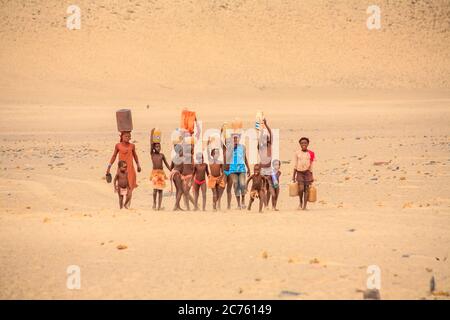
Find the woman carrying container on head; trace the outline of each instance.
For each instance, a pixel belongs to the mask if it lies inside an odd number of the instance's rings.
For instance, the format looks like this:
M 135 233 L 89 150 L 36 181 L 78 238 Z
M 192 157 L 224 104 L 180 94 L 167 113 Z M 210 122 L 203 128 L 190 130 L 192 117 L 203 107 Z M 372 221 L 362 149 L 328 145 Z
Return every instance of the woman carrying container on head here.
M 136 161 L 137 171 L 141 173 L 141 169 L 136 151 L 134 144 L 130 143 L 131 137 L 131 132 L 125 131 L 120 133 L 120 142 L 115 145 L 115 149 L 107 168 L 106 174 L 110 176 L 110 170 L 112 165 L 115 161 L 119 154 L 119 160 L 125 161 L 127 165 L 127 171 L 129 187 L 130 188 L 129 193 L 127 196 L 127 202 L 125 208 L 129 208 L 131 201 L 132 193 L 133 189 L 137 187 L 136 178 L 136 172 L 134 168 L 134 163 Z

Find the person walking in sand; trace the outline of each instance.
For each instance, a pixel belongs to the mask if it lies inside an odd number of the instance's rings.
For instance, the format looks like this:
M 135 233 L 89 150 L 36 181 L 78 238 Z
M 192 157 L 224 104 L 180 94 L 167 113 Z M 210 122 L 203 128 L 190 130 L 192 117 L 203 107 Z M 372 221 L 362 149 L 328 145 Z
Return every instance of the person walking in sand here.
M 309 195 L 309 186 L 314 182 L 312 170 L 315 159 L 315 153 L 308 149 L 309 143 L 309 139 L 305 137 L 301 137 L 299 141 L 300 148 L 294 153 L 293 166 L 294 166 L 293 173 L 292 181 L 298 183 L 299 197 L 299 205 L 298 209 L 306 210 L 307 203 Z
M 128 209 L 130 207 L 133 189 L 137 187 L 136 178 L 136 172 L 134 168 L 134 163 L 136 161 L 137 171 L 141 173 L 141 169 L 136 151 L 134 144 L 130 143 L 131 137 L 131 132 L 121 132 L 120 138 L 120 142 L 115 145 L 114 151 L 110 161 L 107 167 L 106 175 L 110 175 L 110 169 L 119 154 L 119 160 L 125 161 L 127 165 L 127 172 L 129 188 L 129 197 L 127 205 L 124 207 Z
M 272 197 L 272 210 L 277 211 L 279 210 L 276 208 L 277 200 L 275 186 L 273 179 L 274 170 L 272 167 L 272 145 L 273 141 L 272 132 L 270 128 L 267 123 L 267 121 L 264 117 L 263 122 L 263 127 L 259 131 L 261 132 L 258 136 L 258 144 L 257 148 L 258 150 L 259 160 L 261 175 L 265 177 L 268 184 L 267 196 L 265 198 L 265 204 L 266 208 L 269 204 L 269 198 Z
M 231 148 L 227 148 L 226 153 L 226 164 L 229 164 L 228 168 L 225 172 L 231 179 L 233 186 L 237 202 L 238 209 L 245 209 L 246 180 L 246 174 L 249 178 L 250 174 L 250 169 L 247 158 L 246 153 L 246 149 L 244 145 L 239 143 L 240 141 L 240 134 L 232 134 L 233 144 Z M 227 208 L 230 209 L 230 203 L 231 199 L 228 199 L 228 204 Z

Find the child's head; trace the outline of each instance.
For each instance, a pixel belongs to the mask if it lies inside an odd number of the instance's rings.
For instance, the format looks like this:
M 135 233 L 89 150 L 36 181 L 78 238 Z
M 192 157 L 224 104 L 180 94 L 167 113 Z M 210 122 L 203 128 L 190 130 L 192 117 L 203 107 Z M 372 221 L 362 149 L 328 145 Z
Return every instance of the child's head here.
M 260 169 L 261 169 L 259 164 L 255 164 L 254 167 L 254 173 L 255 175 L 259 175 L 260 173 Z
M 127 165 L 125 161 L 124 160 L 120 160 L 118 163 L 118 167 L 121 172 L 126 172 L 127 169 Z
M 239 144 L 240 136 L 238 134 L 234 134 L 233 136 L 233 140 L 234 146 L 238 145 Z
M 174 146 L 174 150 L 175 152 L 178 156 L 182 156 L 183 154 L 183 148 L 181 144 L 177 144 Z
M 160 143 L 153 143 L 152 146 L 152 153 L 159 153 L 161 151 L 161 147 Z
M 219 157 L 220 153 L 220 150 L 217 148 L 215 148 L 211 150 L 211 156 L 213 159 L 213 160 L 217 161 Z
M 306 151 L 309 144 L 309 139 L 305 137 L 301 137 L 303 138 L 300 138 L 299 143 L 301 147 L 302 150 L 305 151 Z
M 276 159 L 275 158 L 272 162 L 272 166 L 273 168 L 276 172 L 279 171 L 281 164 L 280 160 Z
M 121 142 L 129 143 L 129 142 L 131 139 L 131 132 L 126 131 L 122 131 L 124 132 L 121 132 L 120 139 Z
M 196 152 L 196 163 L 200 164 L 204 162 L 203 155 L 203 153 L 202 152 L 198 152 L 197 154 Z

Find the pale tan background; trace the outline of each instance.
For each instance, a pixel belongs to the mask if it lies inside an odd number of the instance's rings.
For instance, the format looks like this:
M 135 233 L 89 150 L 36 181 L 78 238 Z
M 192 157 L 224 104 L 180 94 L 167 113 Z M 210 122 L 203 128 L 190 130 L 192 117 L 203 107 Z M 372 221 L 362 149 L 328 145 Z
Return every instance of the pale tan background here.
M 434 275 L 442 295 L 450 290 L 449 254 L 450 242 L 449 154 L 450 92 L 450 2 L 439 1 L 377 1 L 382 11 L 382 30 L 370 31 L 366 28 L 366 1 L 89 1 L 0 1 L 0 170 L 0 298 L 230 298 L 359 299 L 365 286 L 367 265 L 378 264 L 382 271 L 382 299 L 446 298 L 428 294 L 429 279 Z M 211 196 L 208 192 L 208 213 L 172 213 L 173 197 L 164 197 L 165 212 L 151 211 L 150 162 L 148 152 L 148 131 L 156 125 L 163 130 L 163 152 L 170 152 L 169 133 L 178 125 L 180 111 L 185 105 L 196 110 L 208 129 L 239 115 L 247 128 L 253 125 L 256 110 L 262 109 L 273 127 L 281 129 L 282 191 L 278 212 L 211 212 Z M 116 195 L 104 180 L 104 171 L 117 139 L 114 111 L 123 107 L 132 108 L 135 128 L 133 135 L 142 165 L 131 211 L 117 211 Z M 297 201 L 287 197 L 286 188 L 292 169 L 289 164 L 299 136 L 310 136 L 312 149 L 317 153 L 316 177 L 320 200 L 305 213 L 296 211 Z M 82 267 L 82 289 L 74 292 L 66 289 L 66 267 L 73 264 Z M 78 4 L 82 11 L 82 30 L 66 30 L 66 9 L 69 4 Z M 282 295 L 283 290 L 298 292 L 298 296 Z M 127 250 L 116 250 L 118 244 L 128 245 Z M 373 166 L 376 161 L 390 162 L 381 166 Z

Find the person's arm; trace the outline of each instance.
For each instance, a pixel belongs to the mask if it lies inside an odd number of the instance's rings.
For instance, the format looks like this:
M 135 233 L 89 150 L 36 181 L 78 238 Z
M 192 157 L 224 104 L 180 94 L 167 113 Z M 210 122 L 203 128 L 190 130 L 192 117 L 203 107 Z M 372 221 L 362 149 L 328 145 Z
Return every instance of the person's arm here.
M 295 151 L 294 155 L 293 162 L 294 169 L 293 167 L 293 173 L 292 180 L 294 183 L 296 179 L 296 175 L 297 169 L 296 171 L 298 158 L 297 155 L 297 154 Z
M 107 167 L 106 175 L 110 173 L 110 169 L 113 163 L 114 163 L 118 153 L 118 149 L 117 144 L 116 144 L 113 154 Z
M 172 170 L 171 169 L 168 163 L 164 154 L 162 154 L 162 159 L 164 163 L 168 170 Z
M 248 187 L 249 183 L 253 178 L 253 176 L 251 176 L 247 179 L 246 184 L 246 190 L 248 190 Z
M 209 176 L 210 175 L 208 165 L 206 165 L 206 173 L 209 178 Z
M 114 188 L 115 191 L 118 192 L 118 184 L 117 186 L 118 182 L 118 174 L 116 174 L 114 178 L 113 184 Z
M 244 151 L 243 149 L 244 155 L 245 165 L 247 168 L 247 175 L 249 178 L 251 174 L 250 170 L 250 167 L 248 163 L 247 155 L 246 154 L 246 150 L 245 146 L 243 147 Z
M 264 117 L 263 123 L 264 121 L 264 124 L 268 131 L 269 135 L 269 142 L 271 145 L 272 141 L 272 132 L 267 123 L 266 119 Z
M 196 137 L 198 140 L 201 134 L 201 128 L 198 122 L 197 118 L 195 118 L 195 125 L 197 130 L 196 130 L 197 132 Z
M 134 159 L 136 163 L 137 167 L 137 171 L 140 172 L 141 172 L 141 169 L 138 158 L 135 148 L 134 144 L 132 150 L 132 151 Z
M 196 171 L 197 171 L 196 165 L 193 166 L 192 178 L 191 179 L 193 184 L 196 175 Z

